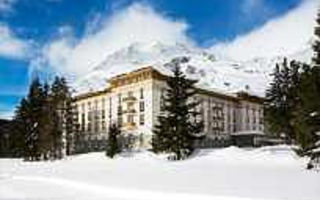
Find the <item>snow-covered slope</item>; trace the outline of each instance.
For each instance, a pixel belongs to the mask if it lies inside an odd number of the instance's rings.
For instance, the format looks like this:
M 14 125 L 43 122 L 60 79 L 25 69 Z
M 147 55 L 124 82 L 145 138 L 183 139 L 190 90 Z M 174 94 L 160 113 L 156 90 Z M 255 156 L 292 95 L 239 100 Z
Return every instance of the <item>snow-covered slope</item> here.
M 79 94 L 91 90 L 98 90 L 106 87 L 106 83 L 107 79 L 115 75 L 131 71 L 138 68 L 151 65 L 163 72 L 169 71 L 164 64 L 177 57 L 187 57 L 187 62 L 183 64 L 183 71 L 191 78 L 199 79 L 199 87 L 220 90 L 226 92 L 234 92 L 244 90 L 256 95 L 264 96 L 264 92 L 270 79 L 270 74 L 276 62 L 280 62 L 283 58 L 280 56 L 272 59 L 258 58 L 247 61 L 235 61 L 229 58 L 227 59 L 222 56 L 216 59 L 216 54 L 211 51 L 184 44 L 167 45 L 157 42 L 149 44 L 134 43 L 127 47 L 119 50 L 111 54 L 106 56 L 105 60 L 85 76 L 75 81 L 74 86 Z M 310 44 L 306 44 L 300 51 L 293 55 L 285 55 L 291 59 L 295 59 L 303 61 L 309 61 L 312 53 Z

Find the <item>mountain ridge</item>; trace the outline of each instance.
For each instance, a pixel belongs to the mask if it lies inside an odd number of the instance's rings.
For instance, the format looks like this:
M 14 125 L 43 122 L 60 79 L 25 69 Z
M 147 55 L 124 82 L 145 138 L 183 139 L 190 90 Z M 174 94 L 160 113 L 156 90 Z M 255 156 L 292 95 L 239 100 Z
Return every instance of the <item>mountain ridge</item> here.
M 271 79 L 270 75 L 276 63 L 282 61 L 285 56 L 290 59 L 295 59 L 304 62 L 310 61 L 312 56 L 312 50 L 311 46 L 312 42 L 308 42 L 301 50 L 292 55 L 286 55 L 269 58 L 256 58 L 246 61 L 238 61 L 219 57 L 218 59 L 214 53 L 208 49 L 203 49 L 186 44 L 181 43 L 171 44 L 167 44 L 155 42 L 150 44 L 134 43 L 124 48 L 118 50 L 106 56 L 103 62 L 95 67 L 86 75 L 76 80 L 73 84 L 77 94 L 93 91 L 100 90 L 106 87 L 108 79 L 116 75 L 129 72 L 136 69 L 147 66 L 152 66 L 164 73 L 170 73 L 165 65 L 169 61 L 174 58 L 180 57 L 184 57 L 189 60 L 182 64 L 182 69 L 187 75 L 187 77 L 199 80 L 198 87 L 215 90 L 219 90 L 228 93 L 232 93 L 240 91 L 245 91 L 251 94 L 263 97 L 266 88 Z

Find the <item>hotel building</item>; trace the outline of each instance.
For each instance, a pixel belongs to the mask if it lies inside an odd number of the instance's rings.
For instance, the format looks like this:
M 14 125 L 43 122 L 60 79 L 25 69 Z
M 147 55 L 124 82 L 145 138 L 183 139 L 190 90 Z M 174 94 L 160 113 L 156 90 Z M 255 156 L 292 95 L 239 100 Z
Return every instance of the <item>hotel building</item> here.
M 119 75 L 109 79 L 109 86 L 104 89 L 105 90 L 86 93 L 75 97 L 74 102 L 76 110 L 80 133 L 86 141 L 105 141 L 108 133 L 108 127 L 113 123 L 117 123 L 121 128 L 124 136 L 135 136 L 140 142 L 135 145 L 144 148 L 149 148 L 153 129 L 157 123 L 157 118 L 163 111 L 163 97 L 166 91 L 166 81 L 167 76 L 161 73 L 153 67 L 145 67 L 131 72 Z M 231 135 L 256 132 L 257 133 L 263 133 L 264 129 L 263 120 L 263 99 L 241 92 L 234 94 L 226 94 L 204 89 L 198 88 L 197 93 L 193 98 L 200 103 L 197 109 L 202 114 L 199 116 L 204 122 L 204 133 L 207 137 L 199 146 L 224 146 L 230 144 Z

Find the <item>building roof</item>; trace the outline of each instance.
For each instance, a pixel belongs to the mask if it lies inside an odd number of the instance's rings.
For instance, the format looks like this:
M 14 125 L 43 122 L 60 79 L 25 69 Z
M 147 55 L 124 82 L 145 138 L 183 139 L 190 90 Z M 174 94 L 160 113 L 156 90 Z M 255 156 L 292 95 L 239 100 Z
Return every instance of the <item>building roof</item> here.
M 77 101 L 77 100 L 81 100 L 86 99 L 92 97 L 99 96 L 103 94 L 107 94 L 109 92 L 109 88 L 106 88 L 108 89 L 97 91 L 95 91 L 89 92 L 75 96 L 73 99 Z

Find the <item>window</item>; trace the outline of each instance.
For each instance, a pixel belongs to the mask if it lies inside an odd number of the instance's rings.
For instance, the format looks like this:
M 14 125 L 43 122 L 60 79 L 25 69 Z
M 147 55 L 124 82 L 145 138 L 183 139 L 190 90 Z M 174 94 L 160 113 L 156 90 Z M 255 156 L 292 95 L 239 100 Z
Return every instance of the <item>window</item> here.
M 94 118 L 95 120 L 99 120 L 99 114 L 100 114 L 97 110 L 95 111 L 94 112 Z
M 84 132 L 85 130 L 85 115 L 83 112 L 81 115 L 81 131 Z
M 129 102 L 127 105 L 127 110 L 129 111 L 134 110 L 134 103 L 133 102 Z
M 121 114 L 119 117 L 118 115 L 118 126 L 121 127 L 122 127 L 123 123 Z
M 94 123 L 95 128 L 94 126 L 94 129 L 95 133 L 99 132 L 99 125 L 97 121 Z
M 233 132 L 232 131 L 232 125 L 230 124 L 229 123 L 228 128 L 229 133 Z
M 91 102 L 86 103 L 88 104 L 88 110 L 91 110 Z
M 120 106 L 121 103 L 121 93 L 119 93 L 118 96 L 118 102 Z
M 140 90 L 140 99 L 144 99 L 144 91 L 142 87 Z
M 128 123 L 134 123 L 134 116 L 132 115 L 128 115 L 127 118 Z
M 122 115 L 122 106 L 118 106 L 117 114 L 120 115 Z
M 112 116 L 112 99 L 110 96 L 109 101 L 109 118 L 111 122 Z
M 105 107 L 105 99 L 103 97 L 101 101 L 102 108 L 104 111 Z
M 88 121 L 91 121 L 92 119 L 92 112 L 90 110 L 87 114 L 88 118 Z
M 94 109 L 97 110 L 98 108 L 98 100 L 95 100 L 94 103 Z
M 90 132 L 91 132 L 91 123 L 88 123 L 87 126 L 87 131 Z
M 145 121 L 144 120 L 144 114 L 141 114 L 140 117 L 140 125 L 144 125 Z
M 101 117 L 104 121 L 105 117 L 105 110 L 103 110 L 105 109 L 101 110 Z
M 81 109 L 84 114 L 85 110 L 85 105 L 86 104 L 82 103 L 81 108 Z
M 259 124 L 262 125 L 264 124 L 264 119 L 263 116 L 264 118 L 263 111 L 261 108 L 259 111 Z
M 221 126 L 221 130 L 223 131 L 227 130 L 226 129 L 224 121 L 222 121 Z
M 205 121 L 205 112 L 203 107 L 201 107 L 200 110 L 200 121 Z
M 133 92 L 131 91 L 129 91 L 128 94 L 129 97 L 132 97 L 133 96 Z
M 74 113 L 79 113 L 80 108 L 79 107 L 77 104 L 74 104 L 73 108 L 72 108 Z M 73 105 L 73 104 L 72 103 L 72 105 Z
M 246 109 L 246 122 L 249 123 L 250 123 L 249 112 L 249 106 L 247 106 Z
M 117 115 L 118 119 L 118 125 L 121 127 L 123 123 L 122 122 L 122 107 L 120 106 L 118 106 L 117 114 L 118 116 Z
M 165 109 L 165 88 L 163 88 L 161 89 L 160 100 L 160 111 L 164 111 Z
M 228 120 L 226 120 L 230 123 L 232 123 L 232 110 L 230 105 L 228 108 L 229 113 L 228 111 Z
M 140 112 L 144 112 L 145 108 L 144 102 L 142 100 L 139 105 L 140 109 Z

